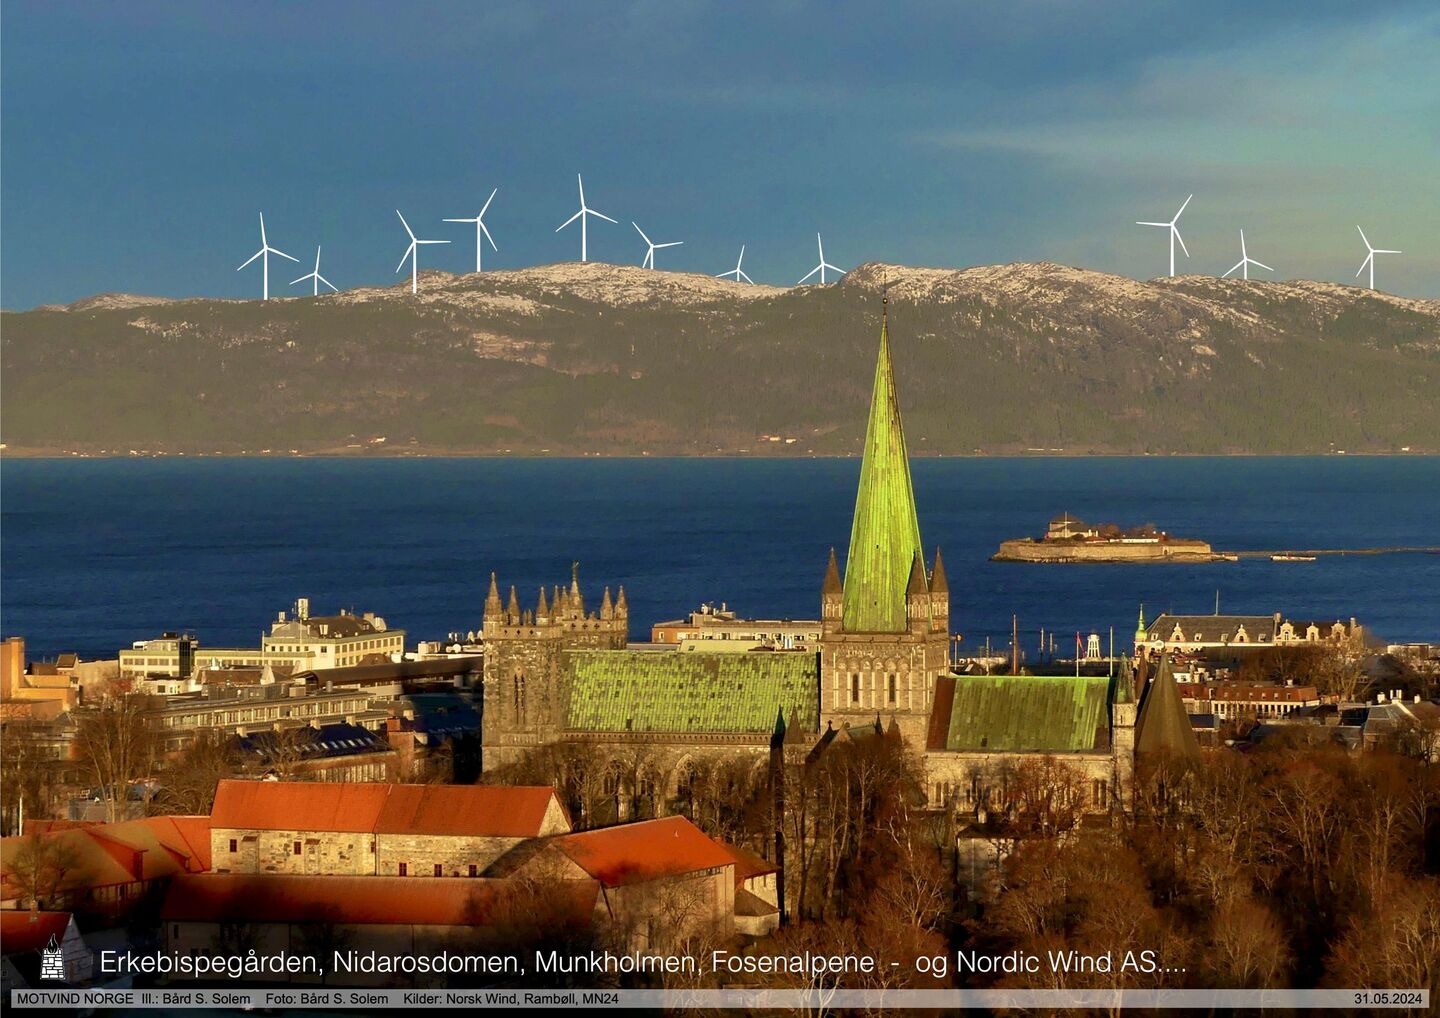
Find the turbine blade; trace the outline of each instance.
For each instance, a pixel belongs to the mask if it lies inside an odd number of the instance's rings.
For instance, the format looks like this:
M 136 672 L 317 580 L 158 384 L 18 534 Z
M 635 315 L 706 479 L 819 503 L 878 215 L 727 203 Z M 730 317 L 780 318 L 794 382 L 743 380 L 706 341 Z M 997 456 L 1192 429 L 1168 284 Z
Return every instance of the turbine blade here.
M 473 223 L 478 220 L 475 218 L 446 218 L 441 221 L 448 222 Z
M 493 250 L 499 251 L 482 219 L 477 224 L 485 236 L 490 242 Z
M 802 285 L 809 279 L 821 271 L 822 266 L 817 266 L 809 273 L 800 280 L 798 281 L 796 285 Z
M 416 238 L 413 232 L 408 225 L 408 223 L 397 208 L 396 213 L 400 219 L 407 233 L 413 241 Z
M 277 249 L 269 248 L 270 252 L 279 256 L 298 263 L 298 259 L 287 254 Z
M 262 237 L 262 247 L 267 246 L 265 227 L 264 223 L 263 212 L 259 213 L 260 225 L 260 229 Z
M 415 243 L 420 244 L 447 244 L 452 242 L 448 240 L 416 240 Z
M 828 263 L 822 262 L 822 267 L 827 268 L 835 272 L 843 274 L 844 270 L 839 269 L 838 267 Z
M 403 268 L 404 261 L 415 251 L 415 244 L 413 240 L 411 244 L 407 249 L 405 253 L 397 266 L 396 273 L 400 272 Z
M 1237 263 L 1224 273 L 1223 273 L 1221 278 L 1226 278 L 1232 273 L 1242 268 L 1244 264 L 1243 258 L 1242 261 Z
M 1185 245 L 1183 239 L 1178 230 L 1173 227 L 1175 237 L 1179 242 L 1187 258 L 1189 257 L 1188 250 Z
M 288 285 L 294 285 L 307 279 L 311 278 L 316 274 L 312 273 L 303 276 L 291 281 Z
M 638 225 L 632 221 L 632 225 L 637 231 L 647 245 L 651 244 L 650 240 L 648 237 Z
M 746 274 L 742 272 L 737 269 L 738 277 L 737 282 L 742 279 L 747 283 L 751 283 L 753 286 L 753 280 Z
M 580 174 L 577 173 L 577 180 L 579 189 L 580 203 L 583 210 L 585 203 L 583 188 L 583 179 Z
M 1172 221 L 1172 223 L 1177 222 L 1180 217 L 1188 205 L 1189 201 L 1193 199 L 1193 194 L 1190 194 L 1186 199 Z
M 333 291 L 338 292 L 338 288 L 331 283 L 324 277 L 317 274 L 317 279 Z
M 600 218 L 613 223 L 617 223 L 617 221 L 603 214 L 597 212 L 593 210 L 587 210 L 591 214 L 595 215 Z
M 1364 233 L 1362 228 L 1357 224 L 1357 228 L 1368 251 L 1373 250 L 1369 244 L 1368 239 Z
M 1254 260 L 1250 260 L 1250 263 L 1255 265 L 1268 271 L 1276 271 L 1271 267 L 1269 266 Z
M 1145 222 L 1137 221 L 1135 225 L 1145 225 L 1159 227 L 1170 227 L 1172 224 L 1164 222 Z
M 498 191 L 498 187 L 493 189 L 491 194 L 484 204 L 477 218 L 478 219 L 483 219 L 483 216 L 488 209 L 495 196 Z
M 1373 257 L 1373 251 L 1371 254 L 1367 254 L 1367 258 L 1362 263 L 1360 267 L 1354 275 L 1358 278 L 1365 270 L 1365 269 L 1370 263 Z
M 241 266 L 237 267 L 237 271 L 239 271 L 246 267 L 266 252 L 263 247 L 261 250 L 257 252 L 244 262 Z
M 680 246 L 685 242 L 668 242 L 656 245 L 655 244 L 655 248 L 666 248 L 674 246 Z
M 1398 254 L 1403 252 L 1398 250 L 1392 249 L 1374 249 L 1374 253 L 1393 253 Z
M 555 232 L 558 232 L 572 223 L 583 214 L 585 210 L 583 208 L 573 215 L 558 227 L 557 227 Z

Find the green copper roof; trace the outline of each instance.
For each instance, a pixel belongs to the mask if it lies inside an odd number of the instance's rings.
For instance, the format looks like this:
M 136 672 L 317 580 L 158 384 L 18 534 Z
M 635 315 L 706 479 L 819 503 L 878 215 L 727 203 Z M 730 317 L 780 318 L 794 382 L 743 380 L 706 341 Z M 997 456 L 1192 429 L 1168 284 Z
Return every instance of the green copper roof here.
M 945 749 L 965 751 L 1078 752 L 1108 748 L 1108 720 L 1109 679 L 1105 676 L 957 676 Z
M 567 728 L 571 730 L 605 732 L 646 731 L 676 733 L 773 733 L 778 711 L 808 732 L 818 730 L 819 664 L 817 654 L 756 652 L 714 653 L 692 652 L 580 651 L 567 656 L 571 689 Z
M 844 582 L 843 628 L 851 632 L 903 632 L 907 629 L 905 591 L 915 557 L 920 554 L 921 544 L 903 428 L 895 388 L 888 335 L 888 324 L 882 322 L 881 338 Z

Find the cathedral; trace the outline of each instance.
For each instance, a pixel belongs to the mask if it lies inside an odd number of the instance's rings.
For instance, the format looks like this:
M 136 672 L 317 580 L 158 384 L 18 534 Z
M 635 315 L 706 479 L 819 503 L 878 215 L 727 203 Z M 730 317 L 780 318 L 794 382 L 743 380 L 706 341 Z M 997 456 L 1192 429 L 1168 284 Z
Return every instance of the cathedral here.
M 541 588 L 533 608 L 522 608 L 514 586 L 504 602 L 493 574 L 484 611 L 483 768 L 495 770 L 542 743 L 574 741 L 645 752 L 650 770 L 645 780 L 670 797 L 688 762 L 721 753 L 750 760 L 763 768 L 778 714 L 791 741 L 825 739 L 878 726 L 898 733 L 923 759 L 930 802 L 974 808 L 1001 790 L 1023 761 L 1044 756 L 1065 761 L 1084 779 L 1090 807 L 1100 810 L 1126 800 L 1140 728 L 1146 723 L 1127 676 L 954 675 L 949 665 L 949 581 L 938 547 L 928 561 L 922 544 L 893 368 L 887 315 L 883 315 L 860 477 L 843 575 L 832 549 L 820 589 L 821 635 L 817 651 L 776 650 L 716 653 L 627 649 L 628 613 L 624 590 L 604 590 L 598 609 L 588 609 L 575 566 L 568 587 Z M 1186 720 L 1167 717 L 1180 708 L 1178 697 L 1162 697 L 1166 731 L 1190 730 Z M 1174 681 L 1163 666 L 1151 687 Z

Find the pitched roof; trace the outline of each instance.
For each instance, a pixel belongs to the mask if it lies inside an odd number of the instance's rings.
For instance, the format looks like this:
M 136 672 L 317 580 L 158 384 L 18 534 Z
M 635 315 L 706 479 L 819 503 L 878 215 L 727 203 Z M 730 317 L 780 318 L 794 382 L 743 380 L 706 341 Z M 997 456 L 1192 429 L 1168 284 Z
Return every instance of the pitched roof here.
M 164 922 L 325 922 L 349 925 L 479 925 L 502 918 L 496 910 L 515 907 L 515 886 L 506 881 L 477 878 L 434 878 L 370 876 L 310 876 L 263 874 L 207 874 L 176 878 L 170 886 L 160 912 Z M 599 888 L 595 881 L 577 880 L 558 884 L 556 890 L 573 921 L 587 924 L 593 912 Z
M 941 748 L 953 751 L 1050 752 L 1090 752 L 1109 748 L 1109 678 L 1101 676 L 954 676 L 948 721 Z M 945 701 L 937 695 L 936 707 Z
M 1224 642 L 1232 639 L 1243 625 L 1248 639 L 1253 642 L 1270 642 L 1275 635 L 1276 621 L 1273 615 L 1174 615 L 1166 613 L 1156 617 L 1149 625 L 1150 639 L 1169 640 L 1178 624 L 1186 641 L 1193 642 Z
M 778 708 L 807 731 L 814 732 L 819 726 L 819 659 L 815 653 L 762 651 L 743 653 L 600 651 L 579 651 L 566 656 L 571 690 L 566 727 L 576 731 L 771 734 Z
M 907 452 L 895 386 L 888 334 L 888 321 L 882 320 L 881 336 L 844 581 L 843 626 L 849 632 L 904 632 L 907 626 L 905 590 L 915 559 L 922 551 Z
M 61 889 L 69 891 L 156 880 L 188 872 L 199 872 L 209 867 L 208 818 L 159 816 L 115 823 L 95 823 L 0 839 L 0 873 L 6 873 L 32 837 L 38 836 L 53 845 L 66 870 Z
M 71 918 L 71 913 L 54 911 L 0 910 L 0 954 L 13 955 L 38 951 L 47 946 L 52 935 L 58 943 L 63 941 Z
M 544 834 L 544 821 L 556 791 L 548 786 L 435 785 L 356 783 L 284 782 L 221 780 L 210 819 L 213 827 L 231 829 L 331 831 L 508 837 L 536 837 Z
M 750 851 L 718 839 L 713 839 L 718 845 L 732 856 L 735 864 L 735 883 L 738 889 L 745 881 L 755 877 L 779 872 L 779 866 Z
M 1164 753 L 1186 758 L 1199 758 L 1200 749 L 1185 709 L 1172 671 L 1168 653 L 1162 656 L 1155 678 L 1149 683 L 1139 710 L 1135 742 L 1137 755 Z
M 560 836 L 554 839 L 554 845 L 584 871 L 608 888 L 720 867 L 735 865 L 736 859 L 731 850 L 712 839 L 682 815 L 662 818 Z
M 843 594 L 843 585 L 840 578 L 835 550 L 832 546 L 830 550 L 825 576 L 822 586 L 822 594 Z

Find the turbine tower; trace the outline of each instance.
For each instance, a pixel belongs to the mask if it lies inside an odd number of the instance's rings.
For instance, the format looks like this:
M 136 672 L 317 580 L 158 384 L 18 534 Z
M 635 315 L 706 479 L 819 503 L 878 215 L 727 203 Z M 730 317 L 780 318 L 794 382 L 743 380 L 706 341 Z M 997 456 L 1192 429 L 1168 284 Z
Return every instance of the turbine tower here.
M 1223 274 L 1221 278 L 1227 277 L 1238 269 L 1242 271 L 1242 278 L 1248 281 L 1248 266 L 1252 264 L 1271 272 L 1275 271 L 1269 266 L 1249 258 L 1246 249 L 1243 228 L 1240 235 L 1242 258 L 1238 263 Z
M 1362 229 L 1357 225 L 1358 230 L 1367 249 L 1367 256 L 1360 267 L 1356 274 L 1356 278 L 1369 267 L 1369 288 L 1374 291 L 1374 256 L 1378 254 L 1387 253 L 1401 254 L 1400 250 L 1386 249 L 1376 249 L 1371 246 Z
M 400 272 L 407 257 L 412 261 L 412 294 L 418 293 L 418 244 L 449 244 L 449 240 L 426 240 L 418 239 L 408 225 L 408 223 L 397 208 L 396 213 L 410 238 L 410 244 L 397 266 L 396 272 Z
M 262 299 L 268 300 L 268 258 L 271 253 L 298 263 L 298 259 L 268 245 L 262 211 L 260 215 L 260 231 L 262 243 L 261 249 L 244 262 L 236 271 L 242 270 L 258 258 L 262 258 Z
M 1136 225 L 1143 225 L 1168 228 L 1170 232 L 1170 262 L 1169 275 L 1174 278 L 1175 272 L 1175 245 L 1177 240 L 1188 259 L 1188 250 L 1185 246 L 1177 227 L 1178 220 L 1190 201 L 1193 197 L 1192 193 L 1185 201 L 1170 222 L 1145 222 L 1137 221 Z
M 820 234 L 817 233 L 817 245 L 819 253 L 819 264 L 796 284 L 802 285 L 818 272 L 820 276 L 820 285 L 826 285 L 825 272 L 827 268 L 842 276 L 842 270 L 826 262 L 824 257 Z
M 496 187 L 492 192 L 477 216 L 472 218 L 448 218 L 442 221 L 449 222 L 472 223 L 476 224 L 476 273 L 480 273 L 482 269 L 482 260 L 483 242 L 482 237 L 489 240 L 492 246 L 492 250 L 499 251 L 483 221 L 483 217 L 498 190 Z
M 753 284 L 753 280 L 746 274 L 742 271 L 743 260 L 743 256 L 745 252 L 745 245 L 742 245 L 736 267 L 728 272 L 717 274 L 716 278 L 728 278 L 732 277 L 738 282 L 745 281 L 743 282 Z
M 321 248 L 317 244 L 317 251 L 314 270 L 310 273 L 291 281 L 290 285 L 294 285 L 308 279 L 313 279 L 313 296 L 318 296 L 318 286 L 323 283 L 333 291 L 338 292 L 337 288 L 321 275 L 319 271 Z
M 595 216 L 606 221 L 613 223 L 617 221 L 594 210 L 589 209 L 586 205 L 583 190 L 583 180 L 577 173 L 577 181 L 579 185 L 580 209 L 569 219 L 554 231 L 559 232 L 579 218 L 581 222 L 582 248 L 582 263 L 587 261 L 587 216 Z
M 658 244 L 652 242 L 640 227 L 632 221 L 634 227 L 648 246 L 647 254 L 642 264 L 642 268 L 655 269 L 654 258 L 654 252 L 659 249 L 682 245 L 684 242 L 670 242 Z

